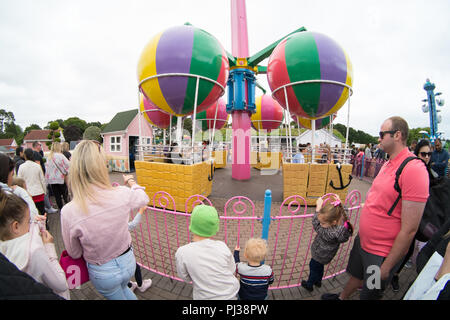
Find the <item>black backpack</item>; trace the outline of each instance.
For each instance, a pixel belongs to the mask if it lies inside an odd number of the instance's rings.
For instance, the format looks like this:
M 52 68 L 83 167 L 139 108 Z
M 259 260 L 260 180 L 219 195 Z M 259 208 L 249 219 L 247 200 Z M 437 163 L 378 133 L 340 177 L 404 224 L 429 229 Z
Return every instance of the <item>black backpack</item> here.
M 430 182 L 429 195 L 423 214 L 415 239 L 424 242 L 428 241 L 431 237 L 450 217 L 450 181 L 447 177 L 442 177 Z M 409 157 L 405 159 L 397 170 L 394 187 L 399 194 L 392 207 L 388 212 L 389 217 L 401 198 L 401 189 L 398 183 L 399 178 L 402 171 L 408 162 L 417 159 L 425 163 L 423 160 L 417 157 Z

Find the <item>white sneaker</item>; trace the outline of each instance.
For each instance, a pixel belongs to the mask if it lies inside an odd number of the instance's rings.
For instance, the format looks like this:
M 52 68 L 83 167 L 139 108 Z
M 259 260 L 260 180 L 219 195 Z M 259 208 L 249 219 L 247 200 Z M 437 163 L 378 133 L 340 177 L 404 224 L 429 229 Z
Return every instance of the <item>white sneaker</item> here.
M 58 211 L 58 210 L 52 207 L 47 209 L 45 209 L 47 213 L 52 214 L 57 213 Z
M 131 285 L 132 285 L 130 289 L 131 290 L 134 292 L 137 286 L 137 282 L 130 281 Z
M 140 292 L 145 292 L 152 284 L 152 280 L 150 279 L 146 279 L 145 281 L 144 279 L 141 287 L 138 286 L 137 288 L 138 288 Z

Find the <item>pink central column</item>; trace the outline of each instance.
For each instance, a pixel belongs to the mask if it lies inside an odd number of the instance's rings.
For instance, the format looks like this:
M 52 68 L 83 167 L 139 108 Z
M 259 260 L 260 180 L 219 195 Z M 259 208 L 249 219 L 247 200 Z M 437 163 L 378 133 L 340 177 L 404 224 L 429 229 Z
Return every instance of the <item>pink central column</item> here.
M 250 116 L 247 111 L 232 111 L 232 128 L 233 132 L 232 137 L 232 150 L 233 154 L 232 171 L 232 178 L 238 180 L 247 180 L 251 178 L 250 154 L 251 132 L 251 121 Z M 249 58 L 248 38 L 245 0 L 231 0 L 231 15 L 232 37 L 232 53 L 234 57 L 241 58 Z

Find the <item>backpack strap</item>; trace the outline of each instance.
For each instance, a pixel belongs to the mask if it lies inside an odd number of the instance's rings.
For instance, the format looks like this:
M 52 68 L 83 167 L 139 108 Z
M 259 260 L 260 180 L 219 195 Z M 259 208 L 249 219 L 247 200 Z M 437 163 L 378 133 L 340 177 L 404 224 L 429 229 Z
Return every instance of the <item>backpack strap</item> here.
M 407 157 L 401 164 L 397 170 L 395 179 L 394 188 L 398 193 L 398 196 L 394 203 L 390 209 L 387 214 L 391 216 L 393 211 L 397 205 L 401 198 L 401 189 L 398 182 L 401 174 L 406 164 L 413 160 L 417 159 L 425 163 L 423 160 L 415 156 L 411 157 Z

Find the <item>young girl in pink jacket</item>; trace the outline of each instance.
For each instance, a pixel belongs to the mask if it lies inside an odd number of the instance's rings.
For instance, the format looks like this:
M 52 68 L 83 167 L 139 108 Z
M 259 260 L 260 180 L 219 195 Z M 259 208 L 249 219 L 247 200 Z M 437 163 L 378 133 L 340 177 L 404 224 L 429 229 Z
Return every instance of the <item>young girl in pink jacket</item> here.
M 45 228 L 45 222 L 42 221 L 30 220 L 30 212 L 27 204 L 23 199 L 8 191 L 0 190 L 0 252 L 8 258 L 17 268 L 33 277 L 34 279 L 50 288 L 57 294 L 66 299 L 71 299 L 65 274 L 59 264 L 52 235 Z

